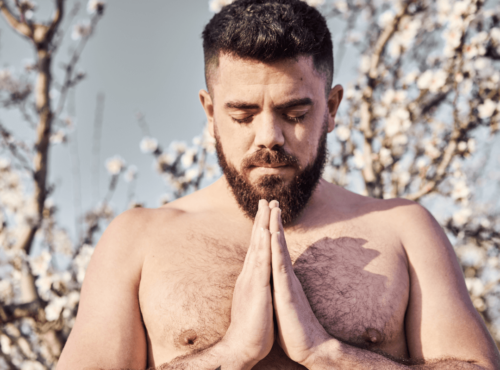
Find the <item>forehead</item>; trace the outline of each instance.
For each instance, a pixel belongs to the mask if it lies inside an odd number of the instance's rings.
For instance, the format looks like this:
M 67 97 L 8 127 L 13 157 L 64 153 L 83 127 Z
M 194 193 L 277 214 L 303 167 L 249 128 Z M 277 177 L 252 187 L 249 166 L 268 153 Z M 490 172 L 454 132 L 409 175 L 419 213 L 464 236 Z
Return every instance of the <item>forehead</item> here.
M 268 97 L 277 103 L 282 99 L 301 97 L 318 98 L 319 94 L 324 94 L 325 78 L 318 73 L 313 64 L 312 57 L 301 56 L 296 59 L 288 59 L 270 63 L 266 63 L 250 59 L 243 59 L 223 54 L 219 58 L 219 65 L 213 79 L 212 84 L 215 100 L 228 100 L 243 97 L 247 100 L 260 99 Z

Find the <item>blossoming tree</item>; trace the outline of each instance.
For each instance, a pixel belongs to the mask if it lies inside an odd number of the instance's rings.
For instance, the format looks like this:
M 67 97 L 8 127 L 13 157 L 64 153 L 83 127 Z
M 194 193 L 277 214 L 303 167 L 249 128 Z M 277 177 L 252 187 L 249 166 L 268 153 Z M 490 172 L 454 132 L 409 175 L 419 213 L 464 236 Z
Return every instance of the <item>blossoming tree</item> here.
M 307 1 L 343 27 L 336 63 L 341 64 L 343 50 L 355 51 L 357 63 L 352 84 L 347 87 L 335 134 L 329 144 L 331 155 L 324 174 L 325 179 L 370 196 L 380 198 L 404 197 L 422 203 L 435 214 L 455 246 L 472 300 L 496 340 L 500 344 L 499 204 L 497 194 L 499 176 L 495 169 L 498 153 L 500 114 L 500 11 L 493 3 L 477 0 L 377 0 Z M 48 195 L 55 190 L 48 182 L 48 157 L 51 145 L 65 139 L 64 130 L 72 121 L 64 116 L 66 95 L 84 76 L 74 70 L 86 43 L 104 12 L 104 2 L 88 1 L 89 21 L 74 25 L 72 34 L 77 46 L 65 67 L 58 100 L 55 104 L 49 93 L 54 83 L 50 62 L 64 35 L 61 29 L 65 1 L 55 0 L 55 16 L 46 24 L 31 21 L 35 5 L 26 0 L 15 0 L 10 7 L 5 0 L 0 0 L 0 11 L 10 26 L 32 45 L 37 55 L 36 65 L 26 67 L 26 76 L 17 76 L 0 70 L 0 102 L 2 109 L 18 109 L 24 119 L 34 127 L 35 144 L 31 145 L 15 137 L 9 125 L 0 122 L 0 322 L 0 368 L 21 369 L 50 369 L 54 367 L 75 319 L 81 285 L 102 223 L 110 220 L 115 215 L 107 203 L 119 180 L 134 181 L 138 171 L 119 156 L 109 158 L 105 164 L 110 176 L 108 193 L 99 205 L 89 206 L 84 218 L 85 230 L 79 238 L 71 238 L 55 218 L 57 208 Z M 143 152 L 154 157 L 156 167 L 173 199 L 197 188 L 216 174 L 213 139 L 205 132 L 193 139 L 192 146 L 176 141 L 164 146 L 150 135 L 143 117 L 137 118 L 145 136 L 139 144 Z M 211 0 L 208 6 L 216 12 L 231 0 Z M 61 268 L 55 264 L 56 255 L 66 255 L 71 262 Z M 41 253 L 33 253 L 35 245 Z

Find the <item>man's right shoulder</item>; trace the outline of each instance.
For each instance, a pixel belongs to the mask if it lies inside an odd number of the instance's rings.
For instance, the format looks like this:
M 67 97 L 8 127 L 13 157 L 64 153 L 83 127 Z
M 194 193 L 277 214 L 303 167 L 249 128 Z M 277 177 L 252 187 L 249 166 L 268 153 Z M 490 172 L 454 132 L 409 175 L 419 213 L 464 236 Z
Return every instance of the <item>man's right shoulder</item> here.
M 168 232 L 175 232 L 176 226 L 174 225 L 186 216 L 186 212 L 177 208 L 164 206 L 156 209 L 139 207 L 127 210 L 114 218 L 104 232 L 97 246 L 104 245 L 111 247 L 116 246 L 122 250 L 139 249 L 151 244 L 151 240 L 161 235 L 163 237 L 168 236 Z

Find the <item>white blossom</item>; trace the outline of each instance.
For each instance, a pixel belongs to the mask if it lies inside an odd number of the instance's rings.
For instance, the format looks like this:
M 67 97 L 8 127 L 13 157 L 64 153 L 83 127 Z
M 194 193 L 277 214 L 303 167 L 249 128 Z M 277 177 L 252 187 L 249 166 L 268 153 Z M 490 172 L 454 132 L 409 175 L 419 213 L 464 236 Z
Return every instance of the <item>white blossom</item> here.
M 347 2 L 344 0 L 337 0 L 333 5 L 338 11 L 342 13 L 346 13 L 349 10 Z
M 470 193 L 470 190 L 467 185 L 465 180 L 460 180 L 455 183 L 453 189 L 451 193 L 451 197 L 454 199 L 463 199 L 468 197 Z
M 464 141 L 462 141 L 458 143 L 457 148 L 460 152 L 462 152 L 466 151 L 467 147 L 467 143 Z
M 497 108 L 497 104 L 490 99 L 486 99 L 483 104 L 479 105 L 478 108 L 478 113 L 479 117 L 483 119 L 491 117 Z
M 451 52 L 459 46 L 461 41 L 462 35 L 462 31 L 456 28 L 448 28 L 443 32 L 442 36 L 446 42 L 446 46 Z M 450 56 L 448 51 L 448 53 L 444 54 L 448 57 Z
M 469 153 L 474 153 L 476 150 L 476 143 L 475 139 L 471 138 L 467 141 L 467 145 Z
M 351 134 L 351 133 L 348 127 L 344 126 L 338 126 L 336 130 L 336 136 L 337 136 L 339 140 L 343 142 L 348 140 L 350 138 Z
M 126 164 L 125 161 L 119 156 L 117 155 L 115 156 L 107 159 L 105 165 L 108 172 L 112 175 L 116 175 L 120 173 L 124 168 Z
M 104 1 L 93 0 L 89 0 L 87 4 L 87 11 L 89 14 L 102 13 L 104 9 L 105 3 Z
M 57 130 L 57 131 L 52 133 L 50 137 L 50 142 L 53 144 L 58 144 L 66 142 L 67 138 L 66 139 L 66 134 L 61 130 Z
M 173 141 L 170 145 L 171 149 L 180 154 L 184 153 L 187 149 L 186 143 L 181 141 L 182 142 L 177 141 Z
M 483 293 L 484 289 L 484 285 L 480 278 L 476 278 L 478 277 L 475 277 L 471 278 L 466 278 L 465 281 L 468 291 L 474 296 L 479 296 Z
M 45 275 L 47 272 L 48 267 L 52 257 L 51 257 L 50 253 L 46 250 L 44 250 L 36 257 L 30 257 L 29 261 L 32 272 L 35 276 L 41 275 Z
M 386 167 L 393 163 L 393 159 L 392 157 L 391 150 L 387 148 L 383 147 L 380 150 L 379 154 L 380 162 L 382 165 Z
M 395 14 L 393 10 L 387 10 L 381 14 L 379 18 L 379 23 L 380 27 L 384 28 L 386 27 L 394 20 Z
M 210 135 L 207 125 L 205 127 L 202 138 L 202 145 L 205 150 L 210 154 L 214 154 L 216 150 L 216 142 L 215 138 Z
M 354 155 L 353 159 L 355 166 L 359 169 L 360 169 L 364 168 L 365 164 L 365 162 L 363 154 L 360 150 L 356 149 L 354 151 Z
M 193 145 L 197 146 L 198 147 L 202 145 L 202 138 L 199 136 L 195 136 L 192 140 Z
M 441 154 L 441 151 L 430 141 L 426 143 L 424 147 L 425 151 L 425 154 L 432 159 L 438 158 Z
M 406 145 L 408 142 L 408 136 L 404 134 L 397 134 L 399 135 L 395 135 L 392 140 L 392 145 L 395 146 Z
M 158 143 L 157 139 L 148 137 L 145 137 L 141 140 L 140 145 L 140 149 L 142 152 L 147 154 L 152 153 L 156 151 L 158 147 Z
M 73 250 L 73 245 L 71 240 L 68 234 L 63 230 L 56 230 L 53 234 L 53 243 L 55 250 L 59 253 L 61 253 L 67 255 L 71 255 L 71 254 Z
M 3 279 L 4 280 L 0 280 L 0 302 L 4 303 L 10 301 L 11 298 L 13 294 L 13 288 L 11 283 L 9 280 Z
M 404 84 L 409 85 L 413 84 L 418 76 L 419 72 L 416 70 L 414 70 L 410 72 L 404 77 L 403 82 Z
M 219 12 L 222 8 L 223 7 L 232 3 L 235 0 L 210 0 L 209 5 L 209 9 L 210 11 L 215 13 Z
M 45 370 L 45 367 L 40 363 L 36 361 L 32 360 L 26 360 L 28 361 L 24 361 L 22 365 L 21 370 Z
M 4 334 L 0 334 L 0 347 L 2 352 L 6 355 L 10 355 L 11 351 L 12 351 L 11 342 L 10 338 L 6 335 Z
M 45 308 L 46 319 L 49 321 L 54 321 L 58 319 L 61 312 L 68 300 L 69 299 L 65 296 L 61 297 L 57 297 L 53 298 L 50 302 Z
M 369 56 L 365 55 L 364 54 L 361 58 L 360 67 L 360 72 L 362 73 L 366 73 L 370 70 L 371 64 L 371 59 Z
M 410 182 L 411 178 L 411 176 L 409 172 L 407 171 L 403 171 L 405 172 L 400 173 L 398 177 L 399 183 L 401 186 L 405 186 Z
M 86 244 L 81 247 L 80 251 L 73 261 L 73 263 L 77 270 L 77 282 L 82 283 L 84 279 L 86 270 L 89 263 L 92 255 L 94 251 L 93 247 L 87 244 Z
M 43 274 L 45 275 L 40 275 L 35 282 L 35 284 L 39 293 L 42 297 L 47 297 L 49 292 L 51 288 L 53 279 L 52 280 L 52 275 L 47 275 Z
M 490 36 L 492 40 L 493 41 L 497 44 L 500 44 L 500 28 L 496 27 L 494 28 L 492 28 L 490 32 Z
M 187 182 L 191 182 L 191 181 L 196 179 L 199 175 L 199 171 L 198 168 L 193 168 L 186 171 L 185 176 Z
M 458 211 L 454 213 L 452 218 L 454 223 L 458 226 L 462 226 L 466 224 L 472 214 L 472 211 L 468 208 L 463 208 Z
M 325 0 L 302 0 L 305 1 L 309 6 L 313 7 L 317 7 L 323 5 L 325 2 Z
M 164 153 L 157 157 L 157 158 L 154 163 L 154 166 L 158 173 L 163 173 L 165 169 L 166 166 L 169 166 L 173 164 L 175 160 L 176 159 L 174 155 L 170 153 Z
M 185 168 L 188 168 L 193 164 L 196 153 L 196 150 L 191 148 L 187 150 L 186 150 L 181 159 L 181 162 Z
M 430 92 L 435 93 L 437 92 L 445 85 L 448 74 L 443 70 L 441 69 L 434 72 L 433 72 L 431 81 L 428 88 Z
M 0 157 L 0 171 L 5 171 L 9 169 L 10 169 L 11 163 L 10 159 L 5 157 Z
M 417 85 L 419 89 L 423 90 L 428 89 L 431 83 L 432 79 L 432 71 L 430 70 L 426 70 L 426 71 L 422 73 L 419 77 L 417 81 Z

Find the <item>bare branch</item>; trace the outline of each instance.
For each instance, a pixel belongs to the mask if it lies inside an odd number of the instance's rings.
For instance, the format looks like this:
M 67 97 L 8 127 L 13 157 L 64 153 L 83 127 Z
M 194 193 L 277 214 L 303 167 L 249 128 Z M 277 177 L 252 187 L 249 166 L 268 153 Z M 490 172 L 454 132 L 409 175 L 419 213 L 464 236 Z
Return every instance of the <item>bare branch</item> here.
M 27 38 L 32 39 L 33 37 L 33 30 L 25 22 L 21 22 L 11 11 L 7 5 L 5 0 L 0 0 L 0 11 L 10 26 L 16 31 Z

